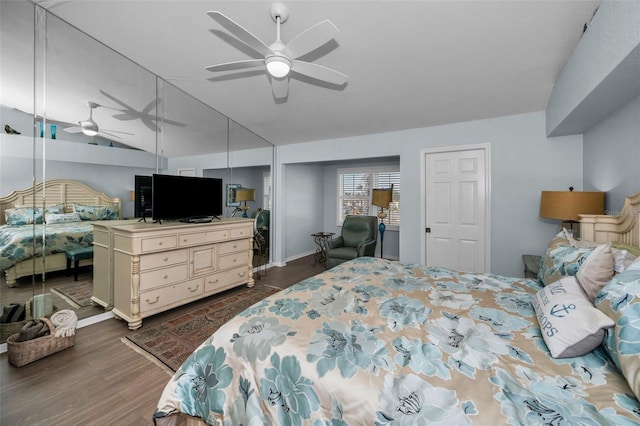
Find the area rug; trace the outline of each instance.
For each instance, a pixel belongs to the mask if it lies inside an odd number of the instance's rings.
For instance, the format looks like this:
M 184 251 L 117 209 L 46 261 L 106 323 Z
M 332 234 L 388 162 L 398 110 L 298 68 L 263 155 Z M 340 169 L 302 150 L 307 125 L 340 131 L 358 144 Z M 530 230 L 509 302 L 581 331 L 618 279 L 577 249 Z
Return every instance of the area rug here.
M 122 338 L 125 344 L 132 343 L 147 354 L 154 360 L 158 360 L 162 364 L 175 372 L 193 351 L 222 325 L 240 312 L 270 295 L 280 291 L 280 289 L 257 285 L 252 288 L 245 287 L 238 291 L 231 290 L 231 294 L 224 294 L 219 297 L 215 297 L 210 303 L 156 325 L 147 328 L 143 325 L 141 329 Z
M 51 289 L 51 291 L 61 297 L 75 308 L 80 308 L 93 305 L 90 300 L 93 295 L 93 283 L 91 279 L 87 281 L 79 282 Z

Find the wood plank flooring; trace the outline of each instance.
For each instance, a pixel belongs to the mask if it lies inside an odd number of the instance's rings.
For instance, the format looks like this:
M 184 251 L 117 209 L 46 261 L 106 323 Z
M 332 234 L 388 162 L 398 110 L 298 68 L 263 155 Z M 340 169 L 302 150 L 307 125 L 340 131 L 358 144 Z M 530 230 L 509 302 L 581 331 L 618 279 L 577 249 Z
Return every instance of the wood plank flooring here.
M 170 378 L 167 372 L 120 341 L 129 331 L 125 322 L 111 319 L 77 330 L 75 346 L 17 369 L 8 363 L 6 353 L 0 356 L 0 425 L 153 425 L 152 416 L 163 388 Z M 256 286 L 267 285 L 283 288 L 323 271 L 323 265 L 313 265 L 313 256 L 307 256 L 287 263 L 286 267 L 269 269 L 256 280 Z M 212 300 L 208 298 L 143 320 L 143 328 L 197 307 Z

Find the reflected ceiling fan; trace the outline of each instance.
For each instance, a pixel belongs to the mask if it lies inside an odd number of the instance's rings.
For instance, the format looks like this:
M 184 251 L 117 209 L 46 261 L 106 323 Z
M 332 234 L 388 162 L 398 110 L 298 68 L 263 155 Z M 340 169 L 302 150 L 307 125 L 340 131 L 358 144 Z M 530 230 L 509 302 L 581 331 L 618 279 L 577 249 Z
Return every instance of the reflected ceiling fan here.
M 331 21 L 325 20 L 309 28 L 298 35 L 285 44 L 280 40 L 280 25 L 288 19 L 289 13 L 287 8 L 282 3 L 273 3 L 270 9 L 271 18 L 276 22 L 276 39 L 271 45 L 267 45 L 247 30 L 220 12 L 211 10 L 207 14 L 250 48 L 262 55 L 263 59 L 254 59 L 230 62 L 206 67 L 211 72 L 246 70 L 264 68 L 270 77 L 274 96 L 277 99 L 287 97 L 290 72 L 295 73 L 317 80 L 339 86 L 345 85 L 348 78 L 345 74 L 324 66 L 298 59 L 324 45 L 334 38 L 339 31 Z
M 118 133 L 128 135 L 133 135 L 133 133 L 111 130 L 104 130 L 100 129 L 97 123 L 93 120 L 92 115 L 94 109 L 102 106 L 94 102 L 88 101 L 87 100 L 86 104 L 90 109 L 90 115 L 88 119 L 83 121 L 79 121 L 79 126 L 75 126 L 64 128 L 63 130 L 69 133 L 82 133 L 88 136 L 93 137 L 97 135 L 116 138 L 120 139 L 121 137 L 112 133 Z
M 140 112 L 123 101 L 108 93 L 102 90 L 99 90 L 100 93 L 108 98 L 122 107 L 122 109 L 115 109 L 121 113 L 111 116 L 114 118 L 123 121 L 140 120 L 146 127 L 155 132 L 161 130 L 157 123 L 159 121 L 163 124 L 168 124 L 180 127 L 186 127 L 186 124 L 173 120 L 158 117 L 154 111 L 156 109 L 159 99 L 152 99 Z

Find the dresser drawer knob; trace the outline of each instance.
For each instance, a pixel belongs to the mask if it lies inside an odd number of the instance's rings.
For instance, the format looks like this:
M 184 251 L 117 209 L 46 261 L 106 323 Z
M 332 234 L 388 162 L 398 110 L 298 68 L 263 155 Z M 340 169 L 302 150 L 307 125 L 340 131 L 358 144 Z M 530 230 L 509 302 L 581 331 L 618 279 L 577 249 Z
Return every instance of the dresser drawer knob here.
M 242 273 L 238 273 L 239 277 L 244 277 L 246 274 L 246 272 L 240 272 Z
M 197 285 L 195 289 L 193 289 L 190 287 L 188 287 L 189 291 L 193 293 L 194 292 L 198 291 L 199 287 L 199 285 Z
M 217 283 L 220 281 L 217 279 L 213 280 L 209 280 L 208 283 L 213 284 Z
M 157 303 L 159 300 L 159 296 L 156 296 L 156 300 L 152 302 L 148 299 L 146 299 L 147 304 L 151 305 Z
M 165 275 L 163 278 L 166 280 L 167 278 L 168 280 L 168 275 Z
M 163 242 L 159 242 L 158 245 L 161 246 L 163 245 Z
M 163 262 L 166 262 L 170 259 L 167 257 L 166 256 L 163 260 L 165 261 Z

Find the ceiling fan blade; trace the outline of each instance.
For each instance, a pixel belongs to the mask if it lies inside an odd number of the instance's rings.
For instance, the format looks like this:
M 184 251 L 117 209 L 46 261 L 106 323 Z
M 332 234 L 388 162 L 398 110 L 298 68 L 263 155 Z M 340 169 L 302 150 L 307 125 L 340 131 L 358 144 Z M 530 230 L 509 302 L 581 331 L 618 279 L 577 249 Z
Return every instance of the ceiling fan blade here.
M 339 32 L 338 28 L 329 20 L 325 20 L 309 28 L 296 36 L 285 45 L 289 53 L 292 58 L 297 58 L 306 54 L 316 49 L 325 44 L 335 37 Z
M 108 131 L 101 130 L 97 133 L 101 136 L 107 135 L 107 136 L 119 139 L 121 139 L 121 137 L 111 133 Z
M 296 60 L 293 60 L 291 70 L 299 74 L 304 75 L 317 80 L 323 81 L 337 85 L 345 85 L 349 77 L 344 74 L 330 68 L 320 65 L 308 62 Z
M 252 60 L 237 61 L 219 64 L 205 67 L 206 70 L 214 72 L 223 71 L 231 71 L 245 69 L 255 68 L 260 67 L 264 67 L 264 59 L 250 59 Z
M 286 98 L 288 95 L 288 89 L 289 83 L 288 78 L 281 79 L 277 79 L 272 77 L 271 80 L 273 94 L 276 99 Z
M 239 39 L 254 50 L 264 56 L 272 54 L 271 49 L 262 41 L 250 32 L 220 12 L 216 11 L 210 11 L 206 14 L 208 15 Z
M 114 130 L 104 129 L 106 130 L 101 129 L 98 131 L 107 133 L 105 132 L 117 133 L 126 135 L 130 135 L 132 136 L 135 134 L 133 133 L 127 132 Z
M 80 127 L 76 126 L 71 126 L 73 127 L 68 127 L 61 129 L 64 131 L 70 133 L 79 133 L 82 131 Z

